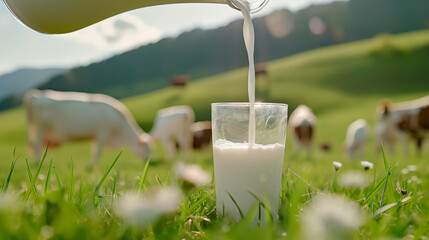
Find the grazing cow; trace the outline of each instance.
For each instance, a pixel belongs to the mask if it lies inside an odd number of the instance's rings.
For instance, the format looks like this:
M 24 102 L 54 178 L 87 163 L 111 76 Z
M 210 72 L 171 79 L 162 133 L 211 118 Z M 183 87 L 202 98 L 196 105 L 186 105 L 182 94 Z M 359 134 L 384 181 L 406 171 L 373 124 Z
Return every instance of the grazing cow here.
M 211 142 L 212 138 L 212 133 L 211 122 L 209 121 L 203 121 L 199 122 L 196 122 L 191 125 L 191 130 L 193 134 L 193 148 L 196 149 L 200 149 L 209 146 Z
M 306 148 L 308 155 L 311 155 L 312 145 L 313 138 L 316 121 L 316 117 L 308 106 L 304 105 L 300 105 L 291 113 L 289 120 L 289 125 L 290 131 L 292 135 L 296 152 L 299 152 L 302 146 Z
M 126 107 L 120 102 L 113 98 L 106 95 L 98 94 L 92 94 L 73 92 L 62 92 L 47 90 L 43 91 L 35 90 L 30 90 L 24 96 L 23 101 L 27 115 L 28 131 L 28 142 L 30 149 L 34 151 L 36 161 L 39 159 L 41 151 L 48 140 L 50 147 L 58 146 L 67 141 L 88 140 L 93 140 L 92 157 L 92 163 L 96 164 L 100 156 L 103 147 L 106 145 L 113 148 L 118 148 L 124 146 L 130 147 L 136 155 L 144 159 L 148 158 L 151 152 L 150 140 L 150 136 L 142 131 Z
M 404 153 L 408 155 L 408 143 L 411 138 L 416 141 L 417 148 L 419 152 L 422 150 L 423 141 L 429 137 L 429 96 L 427 96 L 422 98 L 408 102 L 404 102 L 391 105 L 385 101 L 377 111 L 377 116 L 376 133 L 379 141 L 380 141 L 392 151 L 395 140 L 398 139 L 404 145 Z
M 366 121 L 362 119 L 358 119 L 350 124 L 347 131 L 345 143 L 345 150 L 347 154 L 350 159 L 353 159 L 358 156 L 362 156 L 364 154 L 365 150 L 365 145 L 368 137 L 369 129 L 368 125 Z
M 189 77 L 186 75 L 181 75 L 173 77 L 170 81 L 171 85 L 174 86 L 182 87 L 186 86 L 187 82 L 189 81 Z
M 327 152 L 332 150 L 332 145 L 328 142 L 323 142 L 325 143 L 321 143 L 319 146 L 322 151 L 326 151 Z
M 150 133 L 154 140 L 160 141 L 163 145 L 165 150 L 170 157 L 174 156 L 176 153 L 176 142 L 182 150 L 186 152 L 190 152 L 192 148 L 192 144 L 193 139 L 192 137 L 191 126 L 195 118 L 195 114 L 192 108 L 188 106 L 175 106 L 159 110 L 156 116 L 153 127 Z
M 268 73 L 266 69 L 265 64 L 261 63 L 255 65 L 255 75 L 256 77 L 261 76 L 267 76 L 268 74 Z

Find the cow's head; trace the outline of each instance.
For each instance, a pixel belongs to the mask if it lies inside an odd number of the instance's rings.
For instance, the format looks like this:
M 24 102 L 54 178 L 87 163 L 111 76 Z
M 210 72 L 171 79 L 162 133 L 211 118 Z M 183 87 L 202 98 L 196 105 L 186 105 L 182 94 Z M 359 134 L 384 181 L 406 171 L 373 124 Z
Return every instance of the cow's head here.
M 395 133 L 395 129 L 394 118 L 390 102 L 386 100 L 383 100 L 380 104 L 380 105 L 377 111 L 377 119 L 375 127 L 375 134 L 377 139 L 376 140 L 377 144 L 376 144 L 378 151 L 380 148 L 380 141 L 384 144 L 391 145 L 393 144 L 396 138 Z
M 376 119 L 377 125 L 390 125 L 392 120 L 392 118 L 391 105 L 389 101 L 385 100 L 383 100 L 380 104 L 377 110 L 377 114 Z
M 144 133 L 140 135 L 137 141 L 137 146 L 135 149 L 135 153 L 141 158 L 145 160 L 147 160 L 151 155 L 153 145 L 153 141 L 151 136 L 149 134 L 145 133 Z
M 389 116 L 390 111 L 391 107 L 390 105 L 391 105 L 389 101 L 387 100 L 385 100 L 381 102 L 380 107 L 380 111 L 381 117 L 385 117 Z

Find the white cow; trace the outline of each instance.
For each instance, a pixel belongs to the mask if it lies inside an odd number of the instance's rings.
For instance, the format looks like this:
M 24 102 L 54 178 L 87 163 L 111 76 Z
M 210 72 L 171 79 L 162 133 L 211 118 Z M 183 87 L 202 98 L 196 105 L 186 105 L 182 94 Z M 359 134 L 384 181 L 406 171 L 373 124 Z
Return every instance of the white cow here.
M 293 138 L 296 152 L 299 152 L 302 146 L 306 148 L 308 155 L 311 155 L 312 145 L 315 125 L 316 123 L 316 117 L 308 106 L 304 105 L 300 105 L 291 113 L 289 120 L 289 128 Z
M 106 145 L 113 148 L 118 148 L 124 146 L 130 147 L 136 155 L 146 160 L 151 153 L 150 136 L 144 132 L 138 125 L 128 110 L 122 103 L 115 99 L 106 95 L 98 94 L 91 94 L 75 92 L 62 92 L 47 90 L 43 91 L 35 90 L 31 90 L 24 95 L 23 102 L 26 110 L 28 127 L 28 141 L 30 149 L 34 151 L 36 161 L 39 159 L 41 150 L 48 140 L 50 147 L 54 147 L 68 141 L 81 140 L 93 140 L 92 156 L 92 163 L 96 164 L 100 156 L 103 147 Z
M 176 154 L 176 142 L 180 148 L 187 153 L 191 151 L 193 143 L 193 137 L 191 129 L 191 126 L 195 119 L 195 114 L 192 108 L 188 106 L 182 105 L 184 106 L 175 106 L 159 110 L 157 113 L 154 123 L 154 125 L 150 133 L 154 140 L 160 141 L 163 145 L 165 150 L 171 158 L 173 156 Z
M 369 128 L 367 122 L 363 119 L 358 119 L 350 124 L 347 131 L 345 143 L 345 149 L 347 154 L 350 159 L 353 159 L 358 156 L 362 156 L 364 154 L 365 150 L 365 145 L 368 138 Z
M 407 102 L 404 102 L 390 105 L 390 104 L 384 101 L 377 111 L 377 115 L 376 134 L 378 139 L 377 143 L 378 145 L 380 140 L 386 148 L 393 152 L 394 140 L 399 140 L 403 145 L 405 154 L 407 154 L 409 150 L 409 142 L 411 138 L 416 141 L 417 148 L 420 152 L 422 149 L 423 141 L 427 138 L 429 138 L 429 96 L 427 96 L 422 98 Z

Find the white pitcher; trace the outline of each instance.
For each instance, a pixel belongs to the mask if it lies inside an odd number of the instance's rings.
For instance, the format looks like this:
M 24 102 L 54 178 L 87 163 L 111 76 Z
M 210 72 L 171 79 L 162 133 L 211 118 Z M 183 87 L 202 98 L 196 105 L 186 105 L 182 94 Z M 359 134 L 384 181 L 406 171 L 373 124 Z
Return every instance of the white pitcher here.
M 2 0 L 13 15 L 25 25 L 32 29 L 42 33 L 46 33 L 55 34 L 71 32 L 75 31 L 110 17 L 127 11 L 139 8 L 157 5 L 180 3 L 216 3 L 227 4 L 232 7 L 236 8 L 230 0 Z M 242 0 L 249 3 L 252 14 L 264 7 L 268 0 Z

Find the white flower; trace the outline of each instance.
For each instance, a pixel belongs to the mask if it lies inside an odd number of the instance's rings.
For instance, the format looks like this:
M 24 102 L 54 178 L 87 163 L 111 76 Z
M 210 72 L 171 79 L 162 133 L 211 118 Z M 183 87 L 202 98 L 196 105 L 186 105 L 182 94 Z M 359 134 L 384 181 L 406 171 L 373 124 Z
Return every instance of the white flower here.
M 405 168 L 401 170 L 401 172 L 404 176 L 405 175 L 409 173 L 409 170 L 406 168 Z
M 363 174 L 359 171 L 351 171 L 341 175 L 339 183 L 344 187 L 350 189 L 364 187 L 368 184 L 367 183 Z
M 1 193 L 0 196 L 0 212 L 12 212 L 19 208 L 16 200 L 14 196 L 13 198 L 13 194 L 9 193 L 3 194 L 5 193 Z
M 361 166 L 365 169 L 363 170 L 368 170 L 373 168 L 373 163 L 366 161 L 361 161 Z
M 165 214 L 175 212 L 178 208 L 180 204 L 183 197 L 182 192 L 178 188 L 174 188 L 170 187 L 165 189 L 160 189 L 150 195 L 146 195 L 142 196 L 135 193 L 132 193 L 120 198 L 116 207 L 116 211 L 118 215 L 122 217 L 128 224 L 140 227 L 144 227 L 151 223 L 153 223 L 161 216 Z
M 409 165 L 408 167 L 408 171 L 412 172 L 417 171 L 417 166 L 415 165 Z
M 342 163 L 341 162 L 333 161 L 333 165 L 335 170 L 337 171 L 342 167 Z
M 305 208 L 301 217 L 303 233 L 306 239 L 318 239 L 322 240 L 329 239 L 351 239 L 351 233 L 359 228 L 364 223 L 364 215 L 362 209 L 355 203 L 341 196 L 329 195 L 319 195 L 314 198 L 306 208 Z
M 178 178 L 182 179 L 183 181 L 191 184 L 197 187 L 205 185 L 210 183 L 212 179 L 212 178 L 211 174 L 202 169 L 200 166 L 196 165 L 188 165 L 181 162 L 179 162 L 176 166 L 175 172 Z

